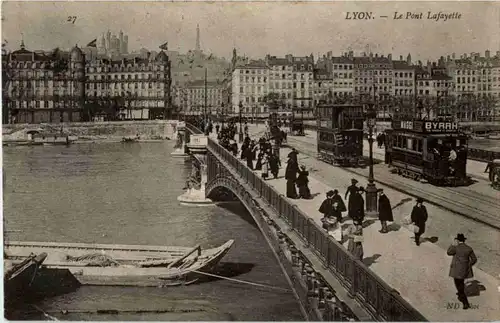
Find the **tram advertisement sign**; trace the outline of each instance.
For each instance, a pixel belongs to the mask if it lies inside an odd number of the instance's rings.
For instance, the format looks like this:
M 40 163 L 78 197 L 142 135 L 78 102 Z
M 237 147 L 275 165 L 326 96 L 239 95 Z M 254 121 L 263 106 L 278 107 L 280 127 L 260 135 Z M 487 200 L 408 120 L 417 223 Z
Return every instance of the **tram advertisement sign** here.
M 425 121 L 424 124 L 424 128 L 426 132 L 430 132 L 434 133 L 439 132 L 454 132 L 458 131 L 458 123 L 456 122 L 443 122 Z
M 435 133 L 458 132 L 458 122 L 440 121 L 430 121 L 408 120 L 399 120 L 397 121 L 393 121 L 392 128 L 398 130 L 407 130 L 419 132 Z

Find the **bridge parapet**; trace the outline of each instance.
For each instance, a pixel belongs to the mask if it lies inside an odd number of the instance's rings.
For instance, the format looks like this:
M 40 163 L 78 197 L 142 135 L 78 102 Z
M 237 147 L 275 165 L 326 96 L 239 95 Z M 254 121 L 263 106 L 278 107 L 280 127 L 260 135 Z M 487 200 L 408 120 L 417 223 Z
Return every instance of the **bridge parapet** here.
M 367 312 L 372 320 L 383 321 L 427 321 L 424 317 L 407 302 L 392 288 L 360 261 L 354 258 L 347 250 L 331 237 L 310 218 L 282 195 L 266 183 L 235 156 L 212 139 L 207 138 L 209 176 L 206 194 L 210 194 L 210 186 L 222 184 L 234 186 L 235 192 L 247 206 L 262 201 L 257 209 L 270 227 L 275 231 L 280 243 L 281 250 L 290 259 L 298 278 L 304 284 L 305 292 L 300 298 L 304 299 L 320 314 L 317 318 L 323 320 L 338 320 L 352 319 L 355 315 L 357 320 L 369 319 L 362 314 Z M 220 175 L 228 172 L 233 173 L 234 181 Z M 341 289 L 347 292 L 350 302 L 341 296 Z M 186 128 L 199 131 L 189 123 Z M 236 180 L 242 185 L 230 184 Z M 351 313 L 345 308 L 346 302 L 349 308 Z M 258 198 L 251 198 L 252 193 Z M 223 166 L 227 170 L 220 170 Z

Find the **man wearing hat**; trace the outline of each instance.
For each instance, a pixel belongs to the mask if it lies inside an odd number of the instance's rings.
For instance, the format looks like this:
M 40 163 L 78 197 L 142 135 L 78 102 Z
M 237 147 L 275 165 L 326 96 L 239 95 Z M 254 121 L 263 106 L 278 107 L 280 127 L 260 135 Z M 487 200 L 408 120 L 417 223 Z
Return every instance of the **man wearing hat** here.
M 425 224 L 428 218 L 428 214 L 426 208 L 423 204 L 423 202 L 424 202 L 422 198 L 417 198 L 416 204 L 413 208 L 411 215 L 411 220 L 415 227 L 414 231 L 415 235 L 415 242 L 418 247 L 420 244 L 420 237 L 425 231 Z
M 391 204 L 390 205 L 390 201 L 388 198 L 384 193 L 383 189 L 378 189 L 377 191 L 379 194 L 378 207 L 379 215 L 379 219 L 381 223 L 381 228 L 380 232 L 383 233 L 387 233 L 388 231 L 387 225 L 387 221 L 394 221 Z
M 458 300 L 463 303 L 463 309 L 468 309 L 470 307 L 465 290 L 465 285 L 464 280 L 473 277 L 472 266 L 476 264 L 477 258 L 472 248 L 465 243 L 466 238 L 463 234 L 459 233 L 455 239 L 454 243 L 448 248 L 447 253 L 448 255 L 453 257 L 451 262 L 449 276 L 453 278 L 457 291 Z

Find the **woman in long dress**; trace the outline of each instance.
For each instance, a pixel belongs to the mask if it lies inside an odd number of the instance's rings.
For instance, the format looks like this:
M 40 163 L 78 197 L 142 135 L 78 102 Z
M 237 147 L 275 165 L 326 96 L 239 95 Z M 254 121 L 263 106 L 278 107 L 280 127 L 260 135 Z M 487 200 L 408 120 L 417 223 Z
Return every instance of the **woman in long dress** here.
M 261 175 L 264 180 L 265 180 L 268 178 L 269 174 L 269 167 L 268 158 L 267 154 L 263 154 L 261 162 L 261 166 L 262 170 Z
M 348 188 L 345 194 L 345 198 L 343 199 L 347 199 L 348 194 L 349 195 L 348 204 L 348 216 L 352 218 L 354 213 L 355 207 L 356 202 L 354 198 L 355 194 L 358 190 L 358 187 L 355 185 L 359 182 L 355 179 L 351 179 L 351 184 Z
M 363 260 L 364 251 L 363 250 L 363 228 L 361 222 L 355 222 L 355 224 L 350 225 L 346 231 L 346 235 L 348 239 L 348 251 L 357 259 L 361 261 Z

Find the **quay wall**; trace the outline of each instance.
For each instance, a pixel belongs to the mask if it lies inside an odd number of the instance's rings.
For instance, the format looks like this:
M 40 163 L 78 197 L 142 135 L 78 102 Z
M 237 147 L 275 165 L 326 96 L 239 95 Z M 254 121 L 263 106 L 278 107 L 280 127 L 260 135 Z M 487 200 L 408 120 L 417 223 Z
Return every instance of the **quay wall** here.
M 80 139 L 120 139 L 123 137 L 127 137 L 139 135 L 143 139 L 172 139 L 177 122 L 176 120 L 150 120 L 146 121 L 134 121 L 80 122 L 43 124 L 14 124 L 2 125 L 2 135 L 3 141 L 11 141 L 28 140 L 29 136 L 28 132 L 31 130 L 37 130 L 50 133 L 59 133 L 62 126 L 63 134 L 77 137 Z

